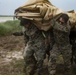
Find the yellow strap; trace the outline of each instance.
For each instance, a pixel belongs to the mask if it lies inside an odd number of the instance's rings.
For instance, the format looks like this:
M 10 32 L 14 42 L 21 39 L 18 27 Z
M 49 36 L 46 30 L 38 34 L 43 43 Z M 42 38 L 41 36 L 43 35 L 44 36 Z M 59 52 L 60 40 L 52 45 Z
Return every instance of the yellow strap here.
M 44 32 L 42 30 L 42 35 L 43 35 L 45 39 L 46 37 L 46 36 Z

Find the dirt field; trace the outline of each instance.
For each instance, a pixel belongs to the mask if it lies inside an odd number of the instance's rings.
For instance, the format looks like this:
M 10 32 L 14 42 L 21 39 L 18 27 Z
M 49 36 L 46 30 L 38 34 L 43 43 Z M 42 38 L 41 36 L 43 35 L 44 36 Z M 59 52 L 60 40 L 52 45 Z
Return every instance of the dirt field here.
M 6 36 L 4 37 L 0 37 L 0 75 L 23 75 L 23 60 L 22 53 L 24 46 L 24 44 L 23 41 L 24 43 L 23 38 L 22 36 L 14 37 L 16 36 Z

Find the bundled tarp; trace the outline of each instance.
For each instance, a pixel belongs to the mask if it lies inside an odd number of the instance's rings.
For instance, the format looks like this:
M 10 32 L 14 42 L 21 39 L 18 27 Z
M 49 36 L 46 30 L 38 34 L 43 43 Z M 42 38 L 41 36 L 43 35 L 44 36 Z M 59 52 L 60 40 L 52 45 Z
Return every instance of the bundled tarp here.
M 51 26 L 50 19 L 52 19 L 52 16 L 56 18 L 55 19 L 59 17 L 61 14 L 62 13 L 64 13 L 64 11 L 58 8 L 51 3 L 47 0 L 29 0 L 22 6 L 21 6 L 15 10 L 15 15 L 18 19 L 22 17 L 23 18 L 27 19 L 32 20 L 32 21 L 34 24 L 35 25 L 41 30 L 47 31 L 47 29 L 48 31 Z M 73 11 L 75 10 L 71 10 L 66 12 L 65 13 L 69 15 L 71 24 L 71 27 L 75 27 L 76 25 L 76 12 Z M 50 17 L 48 16 L 51 15 Z
M 71 27 L 75 29 L 76 29 L 76 12 L 73 10 L 69 10 L 71 11 L 67 11 L 67 13 L 70 19 L 69 19 L 71 23 Z
M 25 18 L 31 20 L 32 20 L 33 23 L 41 30 L 47 31 L 51 26 L 50 20 L 52 17 L 53 15 L 53 17 L 58 15 L 59 14 L 63 12 L 62 10 L 58 8 L 53 5 L 47 0 L 28 0 L 28 2 L 27 2 L 22 6 L 21 6 L 15 10 L 15 15 L 19 20 L 20 17 Z M 48 16 L 51 15 L 50 17 Z

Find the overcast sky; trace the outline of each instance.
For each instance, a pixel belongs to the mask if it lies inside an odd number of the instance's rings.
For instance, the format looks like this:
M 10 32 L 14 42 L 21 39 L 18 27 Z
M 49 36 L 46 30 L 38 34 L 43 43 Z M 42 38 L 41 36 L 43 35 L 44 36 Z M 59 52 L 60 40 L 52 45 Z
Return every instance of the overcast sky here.
M 13 15 L 15 9 L 20 6 L 24 4 L 27 0 L 0 0 L 0 15 Z M 56 6 L 66 11 L 67 10 L 69 10 L 74 9 L 76 12 L 76 0 L 50 0 L 51 3 Z

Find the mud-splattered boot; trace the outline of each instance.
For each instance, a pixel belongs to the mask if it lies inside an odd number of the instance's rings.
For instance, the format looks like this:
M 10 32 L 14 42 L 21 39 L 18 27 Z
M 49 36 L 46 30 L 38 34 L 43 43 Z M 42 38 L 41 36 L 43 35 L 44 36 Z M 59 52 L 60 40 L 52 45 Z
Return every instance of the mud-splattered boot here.
M 51 70 L 50 72 L 49 70 L 49 75 L 56 75 L 56 70 Z

